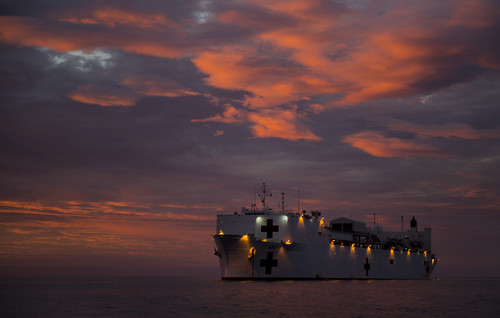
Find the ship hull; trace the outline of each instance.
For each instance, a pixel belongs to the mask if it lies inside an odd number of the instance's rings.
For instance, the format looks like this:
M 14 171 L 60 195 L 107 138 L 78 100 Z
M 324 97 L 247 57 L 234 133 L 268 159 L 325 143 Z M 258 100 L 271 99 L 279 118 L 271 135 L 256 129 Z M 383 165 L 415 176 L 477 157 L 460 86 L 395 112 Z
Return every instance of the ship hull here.
M 436 264 L 436 260 L 429 253 L 400 251 L 389 249 L 370 248 L 361 246 L 334 244 L 326 237 L 318 236 L 314 239 L 303 242 L 286 243 L 282 241 L 267 242 L 256 238 L 252 235 L 214 235 L 216 253 L 220 261 L 221 278 L 227 280 L 244 280 L 248 279 L 263 280 L 291 279 L 428 279 Z

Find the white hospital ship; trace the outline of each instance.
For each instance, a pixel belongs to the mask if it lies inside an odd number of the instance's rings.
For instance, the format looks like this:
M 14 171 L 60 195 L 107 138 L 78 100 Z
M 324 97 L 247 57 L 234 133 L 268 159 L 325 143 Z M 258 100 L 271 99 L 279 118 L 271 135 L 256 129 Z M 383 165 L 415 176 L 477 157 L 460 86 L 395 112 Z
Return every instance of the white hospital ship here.
M 409 230 L 398 232 L 383 232 L 367 228 L 365 223 L 341 217 L 325 223 L 320 211 L 312 211 L 308 213 L 287 212 L 283 210 L 284 201 L 280 212 L 275 212 L 266 205 L 266 197 L 269 191 L 264 183 L 260 194 L 263 207 L 259 211 L 253 203 L 251 209 L 242 208 L 241 213 L 223 214 L 217 215 L 217 228 L 214 236 L 215 246 L 215 254 L 220 258 L 221 279 L 380 279 L 427 279 L 436 266 L 438 260 L 431 252 L 431 228 L 426 228 L 418 232 L 416 219 L 412 217 Z

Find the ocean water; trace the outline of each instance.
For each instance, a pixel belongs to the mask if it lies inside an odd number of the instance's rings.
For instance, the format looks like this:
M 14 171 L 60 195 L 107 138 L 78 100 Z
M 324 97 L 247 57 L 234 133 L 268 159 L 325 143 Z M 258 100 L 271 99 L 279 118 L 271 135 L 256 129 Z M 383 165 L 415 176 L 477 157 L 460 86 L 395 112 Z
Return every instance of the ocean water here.
M 0 278 L 0 317 L 282 317 L 483 317 L 500 317 L 500 279 L 440 279 L 416 281 L 411 280 L 357 281 L 222 281 L 215 277 L 143 277 L 75 278 L 59 277 L 55 278 Z

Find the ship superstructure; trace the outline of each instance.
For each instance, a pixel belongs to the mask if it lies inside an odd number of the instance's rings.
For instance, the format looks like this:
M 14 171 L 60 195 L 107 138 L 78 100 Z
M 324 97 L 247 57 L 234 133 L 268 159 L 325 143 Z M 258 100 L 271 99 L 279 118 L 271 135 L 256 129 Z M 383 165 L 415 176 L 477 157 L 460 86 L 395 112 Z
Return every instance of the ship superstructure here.
M 410 230 L 398 232 L 382 232 L 367 228 L 365 223 L 346 218 L 337 218 L 326 224 L 319 211 L 303 212 L 285 212 L 283 206 L 281 212 L 274 212 L 264 203 L 268 191 L 263 183 L 262 197 L 263 209 L 256 209 L 254 203 L 250 209 L 242 208 L 241 212 L 217 215 L 216 235 L 214 235 L 215 253 L 220 259 L 221 279 L 424 279 L 429 277 L 437 263 L 437 258 L 431 252 L 431 228 L 426 228 L 422 231 L 418 231 L 415 217 L 410 221 Z

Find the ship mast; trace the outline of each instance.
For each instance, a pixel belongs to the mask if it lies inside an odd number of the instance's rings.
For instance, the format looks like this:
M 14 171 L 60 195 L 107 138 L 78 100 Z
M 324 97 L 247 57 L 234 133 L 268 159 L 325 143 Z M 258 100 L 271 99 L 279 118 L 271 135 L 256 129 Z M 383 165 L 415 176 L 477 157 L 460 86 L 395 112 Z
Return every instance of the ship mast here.
M 285 201 L 285 194 L 286 193 L 282 192 L 282 207 L 281 205 L 282 209 L 282 213 L 284 213 L 284 208 L 285 204 L 284 199 Z
M 262 187 L 260 191 L 262 193 L 258 195 L 261 196 L 261 201 L 263 205 L 263 210 L 266 211 L 266 197 L 268 192 L 271 197 L 271 190 L 267 188 L 265 182 L 264 184 L 263 182 Z

